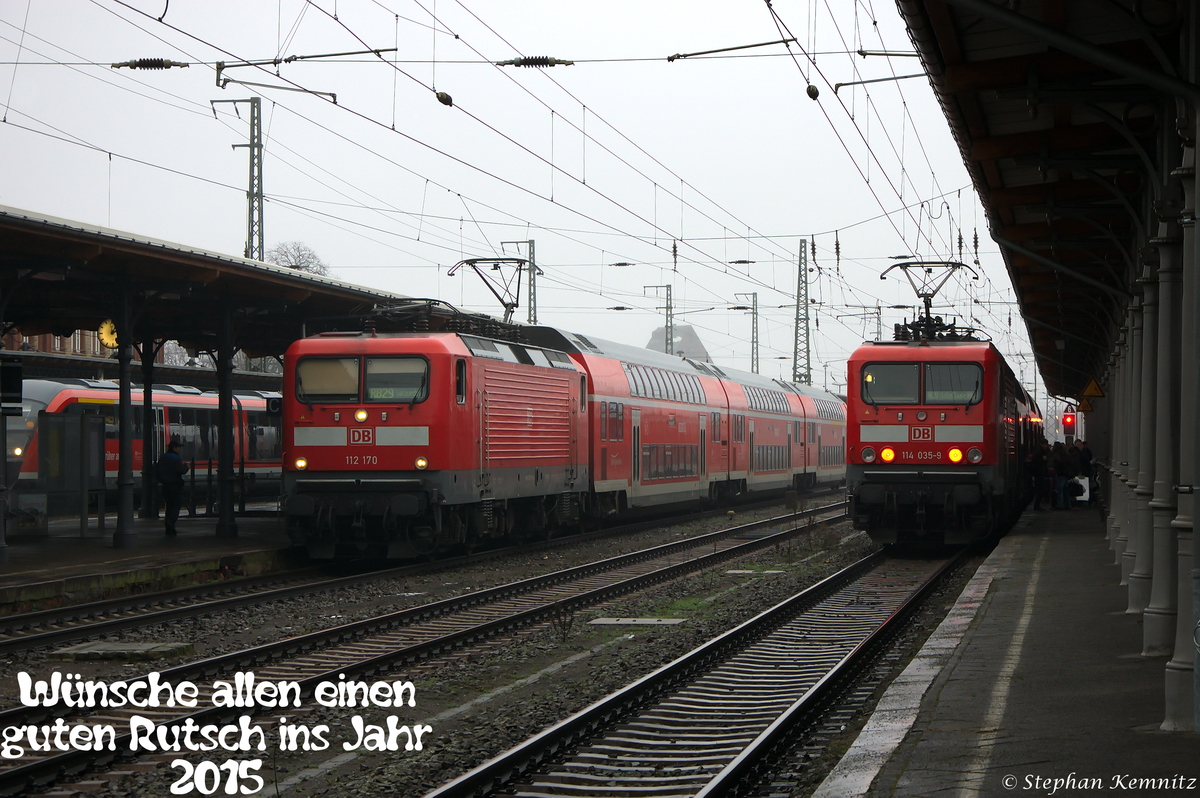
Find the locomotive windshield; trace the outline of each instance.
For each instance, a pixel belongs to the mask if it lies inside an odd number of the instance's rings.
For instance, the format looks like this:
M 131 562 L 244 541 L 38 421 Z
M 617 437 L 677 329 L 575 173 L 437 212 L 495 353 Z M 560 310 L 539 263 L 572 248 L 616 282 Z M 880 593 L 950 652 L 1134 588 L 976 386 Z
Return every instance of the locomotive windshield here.
M 930 404 L 943 404 L 966 405 L 978 403 L 982 398 L 982 370 L 978 364 L 960 364 L 929 363 L 925 364 L 925 403 Z
M 862 386 L 861 393 L 863 401 L 872 404 L 915 404 L 919 402 L 919 363 L 877 363 L 864 366 L 862 373 Z
M 297 366 L 295 388 L 297 401 L 308 403 L 355 403 L 359 401 L 359 359 L 355 357 L 344 358 L 307 358 L 300 360 Z
M 428 362 L 422 357 L 375 357 L 366 359 L 366 369 L 364 385 L 366 402 L 407 403 L 415 403 L 424 400 L 428 392 Z

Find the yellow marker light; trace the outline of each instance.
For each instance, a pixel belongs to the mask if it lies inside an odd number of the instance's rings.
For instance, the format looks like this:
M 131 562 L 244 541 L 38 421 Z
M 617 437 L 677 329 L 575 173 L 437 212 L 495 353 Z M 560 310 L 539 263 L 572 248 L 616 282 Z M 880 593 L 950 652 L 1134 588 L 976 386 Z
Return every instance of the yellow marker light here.
M 869 447 L 864 447 L 861 452 L 861 457 L 863 461 L 869 463 L 874 462 L 876 454 L 873 448 Z
M 354 418 L 357 422 L 361 423 L 367 420 L 368 416 L 368 412 L 364 409 L 360 409 L 355 412 Z
M 414 465 L 417 470 L 423 470 L 427 469 L 429 464 L 428 460 L 423 456 L 421 456 L 416 458 Z
M 297 470 L 306 470 L 308 466 L 308 462 L 306 458 L 302 457 L 298 457 L 294 462 L 294 465 Z
M 880 453 L 880 457 L 885 463 L 889 463 L 893 461 L 895 457 L 895 451 L 890 447 L 884 447 Z
M 962 461 L 963 457 L 963 453 L 961 449 L 954 447 L 949 450 L 948 455 L 951 462 L 958 463 Z
M 22 456 L 24 450 L 20 447 L 16 447 L 12 450 L 12 454 L 17 457 Z

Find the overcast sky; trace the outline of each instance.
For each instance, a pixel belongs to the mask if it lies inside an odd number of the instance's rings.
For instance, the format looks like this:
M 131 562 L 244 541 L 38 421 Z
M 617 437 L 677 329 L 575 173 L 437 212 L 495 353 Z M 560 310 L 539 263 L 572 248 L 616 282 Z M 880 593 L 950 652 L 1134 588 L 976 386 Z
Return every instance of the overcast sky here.
M 539 322 L 643 347 L 663 320 L 660 286 L 671 285 L 677 324 L 692 324 L 718 364 L 750 369 L 751 317 L 737 309 L 758 292 L 761 373 L 790 378 L 798 249 L 816 244 L 815 270 L 810 272 L 814 385 L 843 388 L 847 353 L 876 332 L 875 306 L 881 303 L 884 337 L 916 298 L 898 272 L 879 280 L 896 255 L 959 259 L 974 262 L 974 233 L 980 234 L 978 281 L 959 271 L 939 296 L 940 313 L 983 326 L 1030 385 L 1029 348 L 1008 281 L 944 118 L 924 77 L 833 89 L 833 84 L 920 73 L 917 58 L 852 55 L 857 50 L 913 51 L 892 2 L 778 0 L 733 2 L 580 2 L 432 0 L 278 0 L 274 2 L 57 0 L 51 4 L 16 0 L 0 5 L 0 98 L 3 104 L 0 204 L 239 256 L 245 247 L 247 160 L 248 106 L 209 101 L 263 97 L 266 245 L 299 239 L 318 251 L 338 279 L 499 315 L 501 307 L 474 273 L 447 274 L 460 259 L 526 253 L 505 241 L 536 241 Z M 191 66 L 155 72 L 111 68 L 110 64 L 139 58 L 168 58 Z M 491 65 L 520 55 L 574 60 L 576 65 L 537 69 Z M 668 56 L 786 39 L 798 42 L 667 61 Z M 231 66 L 238 62 L 324 55 L 271 66 Z M 217 85 L 216 61 L 227 63 L 221 77 L 269 86 Z M 391 48 L 377 56 L 334 54 Z M 524 291 L 516 319 L 527 314 Z

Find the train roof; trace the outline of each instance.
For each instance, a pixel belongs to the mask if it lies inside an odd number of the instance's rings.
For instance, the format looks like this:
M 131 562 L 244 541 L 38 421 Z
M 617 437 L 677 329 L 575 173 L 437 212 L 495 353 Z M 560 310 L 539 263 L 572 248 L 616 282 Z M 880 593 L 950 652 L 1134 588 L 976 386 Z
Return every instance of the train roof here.
M 33 378 L 23 380 L 22 389 L 23 397 L 44 402 L 48 402 L 65 389 L 74 388 L 93 390 L 118 392 L 120 387 L 118 383 L 106 380 L 96 380 L 84 378 L 66 378 L 48 379 Z M 161 398 L 164 394 L 189 397 L 207 397 L 219 395 L 214 391 L 205 391 L 193 386 L 155 383 L 151 385 L 153 393 Z M 245 390 L 233 391 L 235 397 L 264 399 L 281 397 L 280 393 L 271 391 Z M 143 385 L 134 383 L 131 388 L 135 405 L 141 405 Z
M 549 327 L 526 327 L 521 330 L 525 336 L 540 345 L 573 353 L 606 357 L 629 363 L 656 367 L 684 373 L 698 373 L 748 386 L 774 390 L 785 390 L 809 398 L 840 402 L 844 401 L 834 394 L 808 386 L 797 385 L 791 382 L 693 360 L 689 358 L 619 343 Z
M 872 342 L 868 341 L 860 345 L 851 355 L 849 359 L 880 358 L 891 360 L 908 359 L 914 357 L 914 350 L 918 351 L 922 359 L 957 360 L 971 356 L 987 356 L 1004 360 L 1002 355 L 991 341 L 880 341 Z

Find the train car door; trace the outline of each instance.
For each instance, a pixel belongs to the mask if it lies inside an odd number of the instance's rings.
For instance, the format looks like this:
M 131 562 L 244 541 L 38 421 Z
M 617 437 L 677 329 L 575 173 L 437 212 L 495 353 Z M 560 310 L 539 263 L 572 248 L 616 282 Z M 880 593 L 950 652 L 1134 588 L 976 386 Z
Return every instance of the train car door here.
M 699 486 L 702 495 L 706 494 L 708 481 L 707 458 L 707 415 L 704 413 L 700 413 L 698 419 L 699 424 L 698 439 L 698 459 L 699 457 L 698 468 Z
M 749 475 L 753 475 L 757 466 L 756 459 L 754 419 L 750 417 L 746 422 L 748 426 L 748 457 L 747 470 Z
M 631 414 L 632 418 L 631 425 L 631 471 L 632 477 L 631 494 L 636 495 L 640 486 L 642 475 L 642 452 L 640 428 L 641 416 L 641 409 L 632 409 Z
M 788 421 L 786 431 L 786 459 L 785 466 L 789 473 L 789 479 L 791 478 L 793 455 L 792 447 L 793 443 L 793 430 L 794 424 Z

